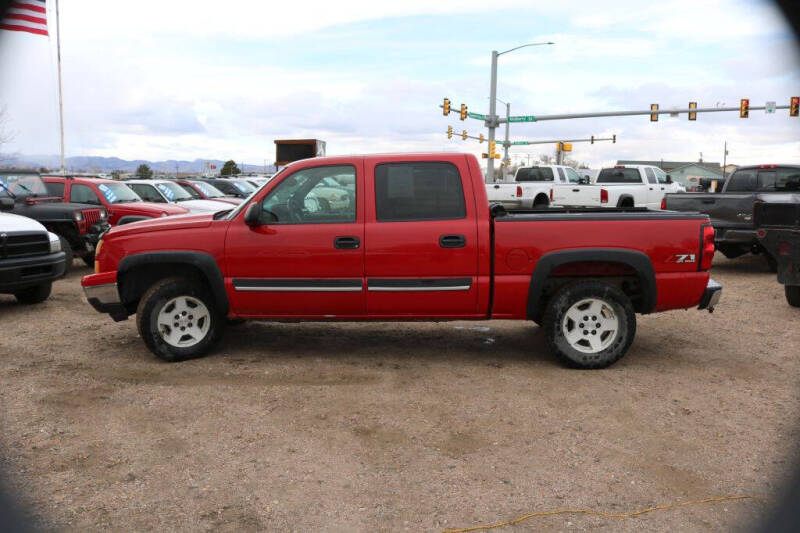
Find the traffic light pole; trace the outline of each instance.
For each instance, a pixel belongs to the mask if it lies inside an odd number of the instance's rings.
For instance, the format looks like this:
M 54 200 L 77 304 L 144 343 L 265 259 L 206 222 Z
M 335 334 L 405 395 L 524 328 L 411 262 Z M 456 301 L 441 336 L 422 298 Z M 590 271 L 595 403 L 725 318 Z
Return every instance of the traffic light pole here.
M 493 49 L 491 59 L 490 92 L 490 108 L 488 117 L 486 117 L 485 123 L 488 130 L 488 140 L 490 147 L 495 140 L 495 130 L 498 124 L 498 118 L 496 114 L 497 73 L 497 64 L 499 53 Z M 487 164 L 486 183 L 494 183 L 494 158 L 490 155 Z
M 716 112 L 723 112 L 740 111 L 740 107 L 713 107 L 711 108 L 663 109 L 656 109 L 625 111 L 596 112 L 569 114 L 543 115 L 536 115 L 520 117 L 497 118 L 498 123 L 513 122 L 537 122 L 549 120 L 561 120 L 583 118 L 614 117 L 619 116 L 653 115 Z M 748 110 L 766 110 L 767 106 L 754 106 L 750 105 Z M 773 109 L 790 109 L 790 105 L 776 105 Z

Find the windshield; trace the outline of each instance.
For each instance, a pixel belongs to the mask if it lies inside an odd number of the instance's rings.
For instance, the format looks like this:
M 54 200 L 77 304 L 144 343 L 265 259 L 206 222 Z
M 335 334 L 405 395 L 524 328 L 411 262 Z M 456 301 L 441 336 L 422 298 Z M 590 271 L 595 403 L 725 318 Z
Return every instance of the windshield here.
M 191 195 L 184 190 L 177 183 L 164 183 L 160 182 L 155 184 L 159 191 L 171 202 L 188 200 L 192 199 Z
M 243 193 L 247 194 L 251 193 L 256 190 L 251 184 L 245 181 L 232 181 L 233 185 L 239 190 Z
M 109 184 L 103 183 L 97 186 L 98 189 L 105 198 L 110 204 L 137 202 L 143 201 L 135 192 L 125 185 L 120 183 L 113 183 Z
M 607 168 L 601 170 L 595 183 L 642 183 L 642 182 L 638 168 Z
M 48 196 L 46 186 L 39 176 L 34 174 L 5 174 L 0 176 L 0 180 L 3 186 L 0 186 L 0 196 L 30 197 L 41 196 Z
M 208 198 L 212 198 L 225 197 L 226 195 L 221 191 L 212 185 L 207 183 L 197 182 L 192 182 L 194 186 L 198 189 Z

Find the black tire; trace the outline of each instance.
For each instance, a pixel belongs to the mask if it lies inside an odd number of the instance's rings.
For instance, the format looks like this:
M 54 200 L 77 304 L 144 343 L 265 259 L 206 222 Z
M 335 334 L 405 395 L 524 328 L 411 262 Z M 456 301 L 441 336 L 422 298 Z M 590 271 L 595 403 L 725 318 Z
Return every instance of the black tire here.
M 564 287 L 551 298 L 546 307 L 543 322 L 543 326 L 551 351 L 570 367 L 588 369 L 596 369 L 608 367 L 625 355 L 634 339 L 636 327 L 636 318 L 633 306 L 629 298 L 619 289 L 609 284 L 597 281 L 583 281 Z M 567 340 L 562 325 L 565 320 L 565 316 L 573 305 L 587 299 L 592 299 L 600 302 L 616 316 L 617 326 L 609 345 L 597 352 L 584 352 L 574 347 Z M 588 325 L 584 333 L 587 339 L 595 340 L 593 330 Z M 589 344 L 588 340 L 581 339 L 576 342 Z M 604 339 L 597 337 L 600 342 L 605 343 Z M 572 324 L 572 328 L 577 328 L 578 324 Z
M 33 304 L 40 303 L 46 300 L 51 293 L 52 283 L 48 282 L 43 284 L 31 287 L 15 292 L 14 295 L 19 303 L 26 304 Z
M 69 242 L 66 238 L 59 234 L 59 239 L 62 251 L 64 251 L 65 255 L 65 275 L 71 270 L 73 262 L 74 256 L 72 248 Z
M 773 273 L 777 273 L 778 268 L 778 264 L 776 259 L 768 252 L 765 250 L 761 253 L 763 253 L 766 263 L 768 271 Z
M 549 201 L 546 196 L 540 195 L 535 198 L 532 208 L 537 209 L 543 209 L 548 207 L 549 205 Z
M 225 317 L 221 315 L 212 296 L 206 288 L 186 278 L 180 277 L 173 277 L 160 280 L 148 289 L 139 301 L 136 320 L 139 333 L 149 350 L 162 360 L 169 362 L 178 362 L 203 356 L 212 348 L 221 337 L 225 326 Z M 171 345 L 164 340 L 159 332 L 157 322 L 158 316 L 164 306 L 169 303 L 171 299 L 182 296 L 188 296 L 199 300 L 208 310 L 210 323 L 207 331 L 200 341 L 191 346 L 183 347 Z
M 790 306 L 796 307 L 800 307 L 800 286 L 794 285 L 785 285 L 785 295 L 786 299 Z

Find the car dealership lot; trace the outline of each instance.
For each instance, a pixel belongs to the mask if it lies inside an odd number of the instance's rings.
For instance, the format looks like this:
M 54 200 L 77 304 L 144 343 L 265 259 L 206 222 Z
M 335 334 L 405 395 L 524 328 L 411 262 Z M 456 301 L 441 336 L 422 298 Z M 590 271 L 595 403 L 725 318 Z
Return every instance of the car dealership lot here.
M 548 353 L 541 330 L 532 324 L 506 321 L 423 323 L 326 324 L 250 323 L 232 327 L 210 357 L 178 364 L 159 362 L 139 340 L 132 320 L 116 324 L 97 314 L 83 300 L 78 278 L 90 270 L 77 266 L 44 304 L 21 308 L 12 297 L 1 296 L 0 390 L 3 467 L 35 513 L 49 525 L 65 528 L 270 530 L 439 530 L 511 519 L 528 512 L 568 507 L 624 512 L 660 504 L 732 494 L 772 494 L 791 466 L 800 410 L 800 310 L 787 306 L 782 289 L 757 256 L 727 260 L 718 255 L 711 275 L 725 287 L 721 303 L 711 316 L 685 310 L 640 317 L 636 339 L 627 356 L 610 369 L 589 372 L 565 369 Z M 743 500 L 660 511 L 621 521 L 578 514 L 529 519 L 516 529 L 725 530 L 745 526 L 765 513 L 768 502 Z

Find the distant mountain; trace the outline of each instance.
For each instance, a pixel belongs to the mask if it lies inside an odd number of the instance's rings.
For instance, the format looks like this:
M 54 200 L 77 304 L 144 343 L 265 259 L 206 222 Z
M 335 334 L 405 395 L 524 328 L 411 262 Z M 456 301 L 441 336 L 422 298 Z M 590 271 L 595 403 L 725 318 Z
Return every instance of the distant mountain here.
M 139 160 L 129 161 L 114 157 L 76 156 L 66 158 L 65 164 L 69 172 L 110 172 L 116 170 L 124 172 L 134 172 L 139 165 L 146 164 L 156 173 L 174 174 L 177 170 L 182 173 L 201 173 L 207 170 L 206 164 L 215 165 L 217 171 L 222 168 L 224 160 L 195 159 L 194 161 L 176 160 L 157 161 Z M 60 168 L 60 158 L 55 155 L 26 155 L 14 154 L 12 155 L 4 155 L 0 160 L 0 167 L 26 168 L 37 169 L 44 167 L 54 171 Z M 236 163 L 243 172 L 263 172 L 265 167 L 260 165 Z M 276 168 L 272 165 L 266 165 L 266 172 L 274 172 Z

